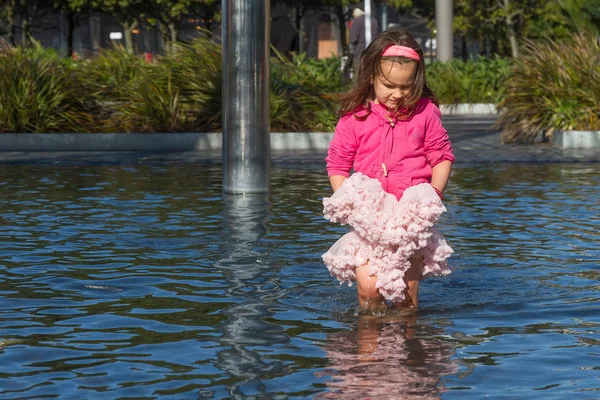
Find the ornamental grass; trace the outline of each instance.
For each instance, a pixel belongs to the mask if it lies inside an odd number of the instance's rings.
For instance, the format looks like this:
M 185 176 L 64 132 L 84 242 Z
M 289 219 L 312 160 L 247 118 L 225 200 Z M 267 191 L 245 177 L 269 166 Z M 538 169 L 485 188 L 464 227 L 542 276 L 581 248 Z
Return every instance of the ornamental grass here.
M 55 53 L 44 49 L 37 43 L 31 49 L 13 48 L 4 45 L 0 50 L 0 132 L 24 133 L 37 132 L 89 132 L 94 125 L 93 104 L 89 103 L 86 96 L 82 96 L 71 63 L 63 60 Z
M 508 81 L 505 95 L 499 106 L 502 112 L 498 125 L 503 129 L 502 138 L 503 143 L 532 143 L 541 133 L 547 141 L 555 130 L 600 130 L 600 43 L 598 37 L 591 34 L 580 34 L 566 42 L 538 41 L 526 41 L 522 49 L 522 54 L 516 62 L 512 78 Z
M 512 60 L 498 57 L 491 58 L 481 57 L 476 60 L 463 61 L 455 59 L 445 63 L 437 62 L 427 66 L 427 80 L 441 104 L 480 103 L 492 103 L 497 104 L 503 97 L 506 83 L 512 72 Z

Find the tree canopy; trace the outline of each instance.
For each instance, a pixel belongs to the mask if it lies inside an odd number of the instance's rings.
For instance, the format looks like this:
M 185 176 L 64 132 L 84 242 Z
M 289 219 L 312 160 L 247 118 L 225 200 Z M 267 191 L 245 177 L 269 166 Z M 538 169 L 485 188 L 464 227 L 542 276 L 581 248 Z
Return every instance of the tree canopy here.
M 553 38 L 558 39 L 569 37 L 575 32 L 591 31 L 598 35 L 600 28 L 600 0 L 454 0 L 454 31 L 456 36 L 468 40 L 475 40 L 492 46 L 490 50 L 501 54 L 517 56 L 519 43 L 525 39 Z M 182 21 L 192 18 L 201 27 L 213 29 L 220 19 L 220 0 L 2 0 L 0 4 L 0 18 L 2 29 L 8 33 L 9 41 L 15 44 L 15 33 L 17 28 L 21 33 L 21 43 L 25 46 L 29 44 L 31 25 L 34 20 L 46 14 L 51 10 L 60 11 L 67 17 L 71 33 L 82 17 L 94 12 L 110 13 L 124 28 L 127 48 L 133 52 L 131 31 L 140 26 L 159 30 L 169 49 L 169 44 L 179 39 Z M 294 9 L 297 16 L 301 17 L 309 11 L 321 9 L 337 16 L 343 46 L 345 46 L 345 31 L 352 7 L 359 3 L 354 0 L 272 0 L 273 5 L 280 3 Z M 373 0 L 373 10 L 384 4 L 403 15 L 408 15 L 428 21 L 430 28 L 434 30 L 435 0 Z

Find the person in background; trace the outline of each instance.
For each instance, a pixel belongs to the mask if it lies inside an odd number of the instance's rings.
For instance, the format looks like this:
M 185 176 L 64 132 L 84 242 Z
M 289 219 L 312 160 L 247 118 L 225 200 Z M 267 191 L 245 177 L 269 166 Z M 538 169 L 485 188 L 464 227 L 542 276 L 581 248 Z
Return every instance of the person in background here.
M 365 29 L 366 17 L 364 11 L 360 6 L 353 9 L 353 18 L 354 18 L 350 27 L 350 34 L 349 41 L 352 48 L 351 52 L 354 53 L 354 59 L 360 59 L 360 54 L 366 47 L 366 40 Z M 371 39 L 374 39 L 379 31 L 378 23 L 375 18 L 371 17 Z

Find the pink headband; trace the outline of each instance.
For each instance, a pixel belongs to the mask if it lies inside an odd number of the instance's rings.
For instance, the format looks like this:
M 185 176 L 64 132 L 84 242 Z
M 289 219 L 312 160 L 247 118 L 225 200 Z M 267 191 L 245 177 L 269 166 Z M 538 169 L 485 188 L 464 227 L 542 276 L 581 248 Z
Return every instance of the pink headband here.
M 405 57 L 419 61 L 420 59 L 419 54 L 412 48 L 404 46 L 395 45 L 391 45 L 384 50 L 382 56 L 386 57 L 391 56 L 401 56 Z

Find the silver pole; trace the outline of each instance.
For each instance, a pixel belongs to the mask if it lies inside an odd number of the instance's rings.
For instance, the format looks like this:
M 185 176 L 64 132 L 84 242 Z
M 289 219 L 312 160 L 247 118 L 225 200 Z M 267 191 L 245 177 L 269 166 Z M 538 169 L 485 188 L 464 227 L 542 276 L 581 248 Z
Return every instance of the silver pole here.
M 270 0 L 259 1 L 247 0 L 222 0 L 222 23 L 223 131 L 223 192 L 235 194 L 254 193 L 268 193 L 269 189 L 270 136 L 269 87 Z
M 370 0 L 366 0 L 364 4 L 365 4 L 365 47 L 367 47 L 371 41 L 372 39 L 371 35 L 372 31 L 371 22 L 371 14 L 372 16 L 371 7 L 371 2 Z
M 388 9 L 386 4 L 384 3 L 382 3 L 382 22 L 381 31 L 383 32 L 387 30 L 388 21 Z
M 453 31 L 452 27 L 453 23 L 453 0 L 436 0 L 435 17 L 437 34 L 436 32 L 436 44 L 437 48 L 436 50 L 437 60 L 443 62 L 450 61 L 453 57 Z

